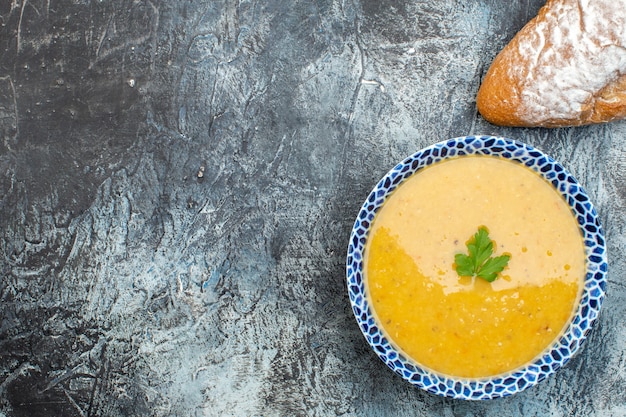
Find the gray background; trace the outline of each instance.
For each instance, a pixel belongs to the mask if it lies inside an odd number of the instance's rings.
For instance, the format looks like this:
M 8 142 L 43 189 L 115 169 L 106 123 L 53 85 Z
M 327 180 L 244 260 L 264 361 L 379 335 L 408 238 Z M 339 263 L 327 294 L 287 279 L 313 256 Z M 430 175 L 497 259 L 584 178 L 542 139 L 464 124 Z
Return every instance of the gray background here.
M 495 55 L 538 10 L 543 1 L 419 1 L 279 0 L 257 1 L 3 0 L 0 11 L 0 416 L 336 416 L 533 416 L 626 416 L 626 288 L 625 284 L 626 122 L 555 130 L 502 128 L 487 123 L 476 113 L 475 97 L 480 81 Z M 468 134 L 499 134 L 531 143 L 562 162 L 583 184 L 599 212 L 608 242 L 610 267 L 608 295 L 599 321 L 581 352 L 563 370 L 537 386 L 513 397 L 480 403 L 447 400 L 424 393 L 395 376 L 370 350 L 355 323 L 345 290 L 344 264 L 349 232 L 361 204 L 380 177 L 405 156 L 436 141 Z

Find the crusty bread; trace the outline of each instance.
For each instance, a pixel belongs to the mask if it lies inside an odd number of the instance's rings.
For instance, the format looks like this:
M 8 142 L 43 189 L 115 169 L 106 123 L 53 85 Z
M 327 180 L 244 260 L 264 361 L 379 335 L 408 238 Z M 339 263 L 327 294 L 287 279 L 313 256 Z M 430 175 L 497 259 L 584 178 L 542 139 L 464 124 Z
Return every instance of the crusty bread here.
M 574 126 L 612 121 L 626 117 L 626 0 L 548 0 L 537 16 L 526 25 L 497 56 L 485 76 L 477 96 L 477 107 L 482 116 L 491 123 L 504 126 L 549 127 Z

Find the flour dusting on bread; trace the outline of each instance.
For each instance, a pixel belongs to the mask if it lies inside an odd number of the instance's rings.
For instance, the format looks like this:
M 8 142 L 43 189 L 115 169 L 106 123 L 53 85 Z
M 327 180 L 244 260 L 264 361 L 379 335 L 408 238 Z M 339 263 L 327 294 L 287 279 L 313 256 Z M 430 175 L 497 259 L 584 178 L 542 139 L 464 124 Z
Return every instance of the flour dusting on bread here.
M 626 93 L 623 89 L 626 79 L 626 0 L 554 0 L 548 2 L 540 11 L 538 16 L 526 25 L 496 59 L 485 78 L 477 99 L 479 109 L 485 118 L 499 124 L 527 126 L 562 126 L 594 123 L 626 117 Z

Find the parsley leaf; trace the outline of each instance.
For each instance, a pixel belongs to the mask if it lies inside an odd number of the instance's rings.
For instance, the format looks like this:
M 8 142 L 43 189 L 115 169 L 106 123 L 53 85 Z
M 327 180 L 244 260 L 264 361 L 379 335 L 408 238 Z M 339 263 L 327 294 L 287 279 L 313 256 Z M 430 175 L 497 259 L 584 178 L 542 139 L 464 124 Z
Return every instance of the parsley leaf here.
M 510 255 L 503 255 L 493 258 L 489 258 L 482 266 L 477 274 L 477 276 L 481 277 L 489 282 L 493 282 L 497 278 L 497 274 L 503 270 L 508 263 L 510 259 Z
M 487 228 L 484 226 L 480 226 L 477 232 L 466 244 L 469 255 L 459 253 L 455 255 L 456 272 L 461 276 L 479 277 L 489 282 L 493 282 L 497 276 L 507 265 L 511 256 L 507 254 L 495 257 L 491 257 L 493 250 L 493 242 L 489 237 Z
M 472 260 L 469 256 L 462 254 L 455 254 L 455 260 L 457 273 L 461 276 L 474 276 L 474 268 Z

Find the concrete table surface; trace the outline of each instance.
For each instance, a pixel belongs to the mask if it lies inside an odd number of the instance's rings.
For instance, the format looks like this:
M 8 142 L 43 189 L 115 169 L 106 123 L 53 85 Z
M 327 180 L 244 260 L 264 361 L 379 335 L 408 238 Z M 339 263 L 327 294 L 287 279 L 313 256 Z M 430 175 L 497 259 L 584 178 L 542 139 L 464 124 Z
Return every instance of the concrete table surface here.
M 474 95 L 493 57 L 538 10 L 543 1 L 429 1 L 317 0 L 309 1 L 5 0 L 0 7 L 0 416 L 626 416 L 626 122 L 565 129 L 522 129 L 491 126 L 477 114 Z M 397 162 L 422 147 L 441 140 L 468 134 L 496 134 L 528 142 L 562 162 L 584 186 L 600 214 L 608 244 L 610 268 L 608 294 L 599 321 L 581 351 L 564 369 L 537 386 L 513 397 L 487 402 L 452 401 L 421 392 L 390 372 L 368 347 L 353 318 L 346 293 L 344 264 L 349 232 L 361 204 L 378 179 Z

